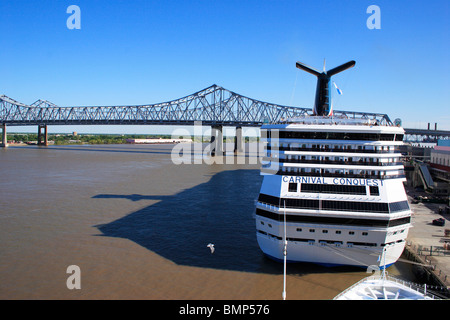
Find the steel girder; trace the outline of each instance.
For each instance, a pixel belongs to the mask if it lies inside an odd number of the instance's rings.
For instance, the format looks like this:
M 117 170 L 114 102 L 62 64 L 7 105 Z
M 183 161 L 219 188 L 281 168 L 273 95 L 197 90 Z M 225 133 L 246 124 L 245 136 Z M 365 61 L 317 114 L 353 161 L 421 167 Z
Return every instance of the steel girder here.
M 103 125 L 124 124 L 135 125 L 141 124 L 166 125 L 192 125 L 199 120 L 205 125 L 242 126 L 260 126 L 265 123 L 278 123 L 290 118 L 300 117 L 311 114 L 312 110 L 308 108 L 302 108 L 278 105 L 249 98 L 233 92 L 216 85 L 212 86 L 185 97 L 163 103 L 133 106 L 96 106 L 74 107 L 60 107 L 50 102 L 43 100 L 39 100 L 30 105 L 23 104 L 6 96 L 0 96 L 0 123 L 15 126 L 22 125 Z M 338 111 L 334 111 L 335 116 L 349 118 L 361 118 L 374 119 L 391 124 L 388 116 L 384 114 Z

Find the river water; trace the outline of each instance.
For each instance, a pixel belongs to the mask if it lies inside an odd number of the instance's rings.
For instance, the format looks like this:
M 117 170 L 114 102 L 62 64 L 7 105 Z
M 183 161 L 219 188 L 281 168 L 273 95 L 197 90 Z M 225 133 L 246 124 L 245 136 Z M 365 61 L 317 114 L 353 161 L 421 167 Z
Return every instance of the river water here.
M 254 202 L 258 195 L 261 182 L 256 152 L 248 152 L 244 155 L 227 157 L 225 164 L 211 163 L 199 153 L 190 158 L 192 163 L 174 164 L 172 160 L 172 145 L 72 145 L 43 147 L 33 146 L 13 146 L 0 150 L 0 299 L 215 299 L 222 300 L 245 299 L 281 299 L 283 284 L 283 266 L 264 257 L 256 242 L 254 215 Z M 340 292 L 367 275 L 365 270 L 347 267 L 327 268 L 309 264 L 294 264 L 287 267 L 287 299 L 331 299 Z M 411 281 L 415 280 L 407 263 L 399 262 L 388 269 L 390 273 Z M 66 282 L 71 275 L 66 269 L 73 265 L 79 266 L 81 289 L 69 289 Z M 208 243 L 215 243 L 215 252 L 211 254 Z

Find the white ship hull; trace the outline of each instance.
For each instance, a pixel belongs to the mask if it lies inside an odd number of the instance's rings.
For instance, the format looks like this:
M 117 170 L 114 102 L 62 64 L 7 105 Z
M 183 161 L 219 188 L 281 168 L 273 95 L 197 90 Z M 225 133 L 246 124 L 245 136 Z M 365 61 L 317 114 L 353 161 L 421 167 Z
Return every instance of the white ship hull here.
M 385 249 L 386 259 L 384 259 L 383 249 L 379 248 L 349 247 L 345 245 L 313 244 L 309 244 L 304 242 L 289 241 L 287 248 L 287 262 L 303 262 L 314 263 L 326 266 L 340 266 L 345 265 L 366 268 L 372 267 L 375 270 L 382 267 L 386 264 L 387 267 L 395 263 L 402 254 L 405 244 L 404 242 L 391 245 Z M 270 236 L 257 233 L 257 240 L 262 251 L 270 258 L 279 261 L 283 261 L 283 241 Z

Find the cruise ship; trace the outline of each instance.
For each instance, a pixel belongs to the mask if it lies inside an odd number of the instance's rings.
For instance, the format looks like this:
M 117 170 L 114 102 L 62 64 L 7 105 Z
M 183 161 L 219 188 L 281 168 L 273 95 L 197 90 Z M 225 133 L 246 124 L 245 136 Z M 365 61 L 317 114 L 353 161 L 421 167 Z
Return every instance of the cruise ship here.
M 333 112 L 330 89 L 332 76 L 356 65 L 354 60 L 330 70 L 321 72 L 297 61 L 297 67 L 318 77 L 313 113 L 299 118 L 287 119 L 282 123 L 262 125 L 260 138 L 265 145 L 265 153 L 261 170 L 263 178 L 255 213 L 257 242 L 263 253 L 272 259 L 290 262 L 309 262 L 329 266 L 345 265 L 381 268 L 395 263 L 402 253 L 410 226 L 411 213 L 403 183 L 406 179 L 399 149 L 403 142 L 404 131 L 399 122 L 392 123 L 387 115 L 375 114 L 371 117 L 364 113 Z

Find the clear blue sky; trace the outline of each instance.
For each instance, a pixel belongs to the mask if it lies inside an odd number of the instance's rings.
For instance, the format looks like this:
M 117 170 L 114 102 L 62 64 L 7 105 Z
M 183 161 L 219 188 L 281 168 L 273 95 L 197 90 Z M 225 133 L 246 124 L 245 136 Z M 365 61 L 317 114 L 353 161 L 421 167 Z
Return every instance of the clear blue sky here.
M 450 0 L 421 1 L 365 0 L 294 0 L 210 0 L 206 1 L 94 0 L 0 0 L 0 62 L 1 68 L 0 93 L 29 104 L 38 99 L 46 99 L 60 106 L 146 104 L 172 100 L 200 90 L 215 83 L 245 96 L 278 104 L 311 107 L 314 100 L 316 77 L 295 68 L 295 61 L 302 61 L 321 70 L 325 57 L 327 70 L 350 60 L 356 60 L 356 67 L 333 78 L 344 94 L 335 98 L 335 109 L 387 113 L 392 119 L 401 118 L 405 127 L 426 127 L 427 122 L 438 123 L 438 128 L 450 130 L 450 83 L 449 78 Z M 67 7 L 73 4 L 81 8 L 81 30 L 70 30 L 66 27 Z M 373 3 L 381 8 L 381 30 L 367 29 L 366 22 L 370 15 L 365 10 Z M 138 131 L 129 127 L 128 132 Z

